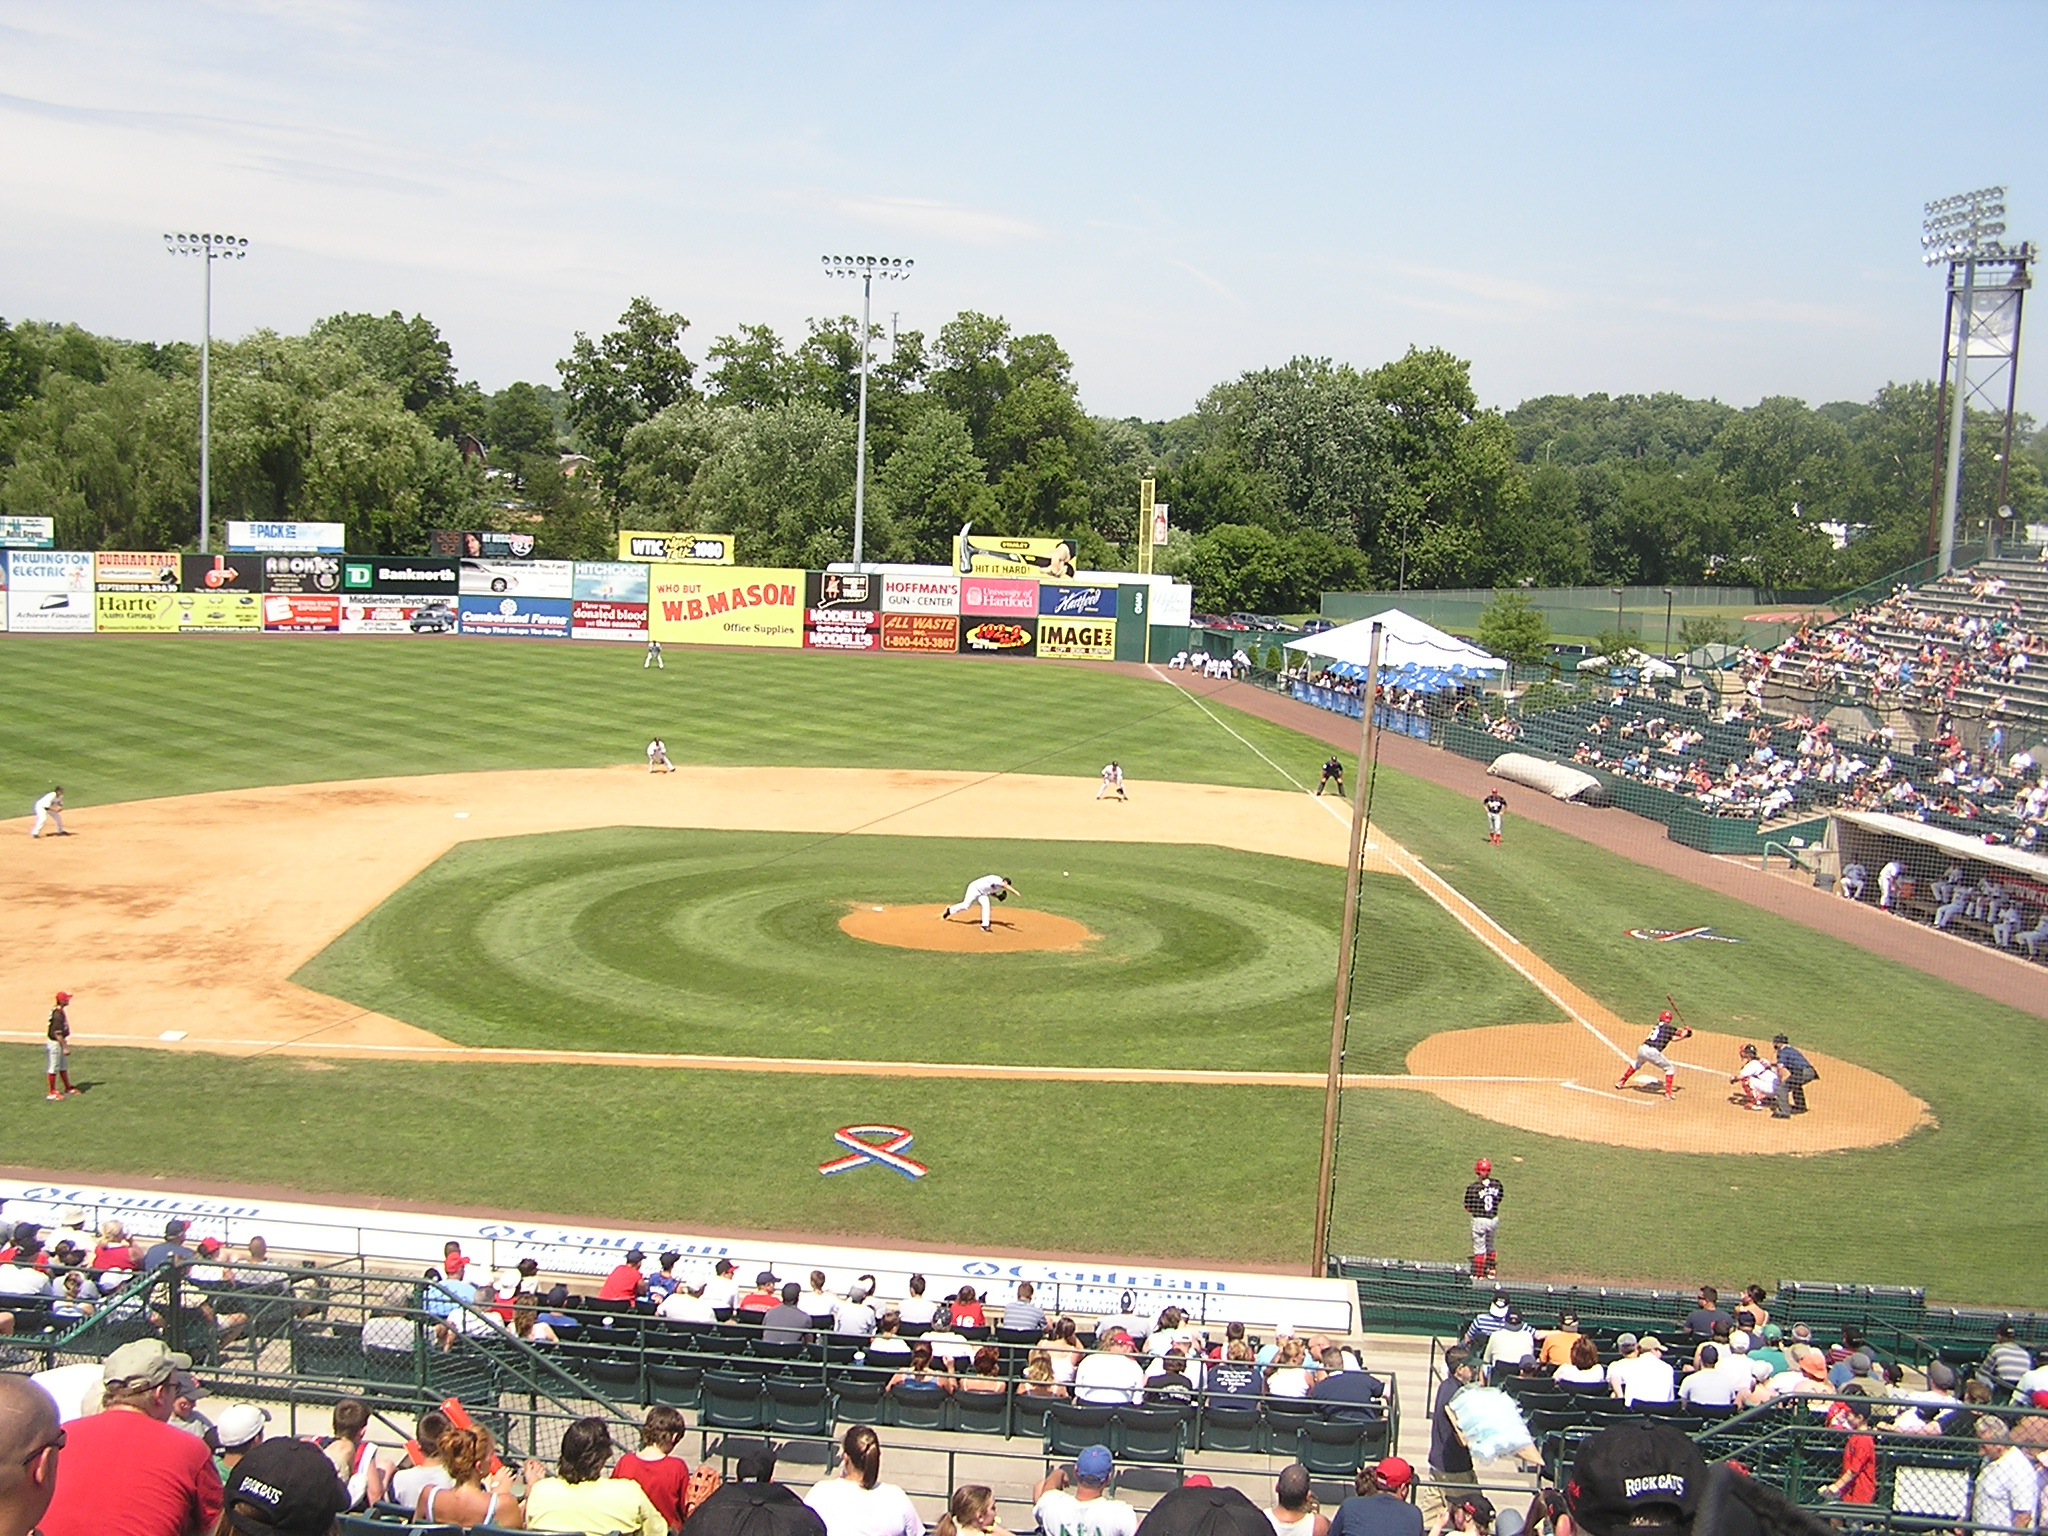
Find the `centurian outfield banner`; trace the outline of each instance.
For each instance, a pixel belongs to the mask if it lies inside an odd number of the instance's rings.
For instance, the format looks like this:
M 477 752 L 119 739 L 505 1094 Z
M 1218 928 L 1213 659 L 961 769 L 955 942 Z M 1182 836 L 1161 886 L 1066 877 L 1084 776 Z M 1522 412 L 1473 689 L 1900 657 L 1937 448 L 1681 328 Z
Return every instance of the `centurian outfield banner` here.
M 806 574 L 803 570 L 741 568 L 709 569 L 657 564 L 651 569 L 649 630 L 655 640 L 678 643 L 799 647 L 802 643 Z

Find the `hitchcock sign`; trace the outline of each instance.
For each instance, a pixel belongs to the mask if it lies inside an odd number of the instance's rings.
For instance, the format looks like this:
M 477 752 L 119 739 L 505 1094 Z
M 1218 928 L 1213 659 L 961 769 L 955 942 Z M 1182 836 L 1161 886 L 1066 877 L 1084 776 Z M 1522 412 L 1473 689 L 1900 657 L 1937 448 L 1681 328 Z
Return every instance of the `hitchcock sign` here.
M 979 1255 L 970 1250 L 921 1252 L 858 1248 L 800 1241 L 727 1238 L 642 1228 L 585 1227 L 509 1214 L 500 1217 L 366 1209 L 254 1198 L 189 1195 L 162 1188 L 145 1191 L 90 1183 L 0 1179 L 1 1223 L 32 1221 L 55 1226 L 64 1206 L 80 1207 L 88 1233 L 106 1219 L 119 1219 L 146 1244 L 172 1216 L 188 1220 L 193 1241 L 212 1235 L 235 1247 L 260 1234 L 277 1251 L 390 1261 L 416 1268 L 441 1262 L 444 1242 L 457 1239 L 472 1261 L 496 1271 L 530 1256 L 549 1272 L 596 1276 L 608 1272 L 628 1250 L 681 1253 L 676 1272 L 693 1284 L 710 1278 L 717 1260 L 732 1259 L 743 1281 L 765 1267 L 783 1275 L 824 1269 L 830 1287 L 841 1292 L 859 1275 L 874 1274 L 883 1298 L 904 1298 L 911 1273 L 924 1274 L 932 1294 L 949 1294 L 968 1283 L 996 1304 L 1013 1300 L 1016 1284 L 1030 1280 L 1047 1311 L 1106 1316 L 1122 1311 L 1127 1298 L 1146 1315 L 1173 1304 L 1216 1330 L 1232 1320 L 1267 1329 L 1285 1321 L 1304 1331 L 1349 1332 L 1355 1323 L 1355 1282 L 1238 1271 Z

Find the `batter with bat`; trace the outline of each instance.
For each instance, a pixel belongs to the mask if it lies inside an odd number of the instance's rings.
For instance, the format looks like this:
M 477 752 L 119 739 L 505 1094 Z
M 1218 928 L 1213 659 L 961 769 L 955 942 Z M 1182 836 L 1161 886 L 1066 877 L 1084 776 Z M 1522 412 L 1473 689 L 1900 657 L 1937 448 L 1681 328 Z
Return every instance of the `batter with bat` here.
M 969 910 L 978 904 L 981 912 L 981 927 L 984 932 L 991 931 L 991 899 L 1004 902 L 1016 889 L 1007 878 L 998 874 L 991 874 L 975 880 L 968 885 L 961 901 L 947 908 L 940 914 L 942 921 L 948 920 L 955 914 Z
M 1676 1003 L 1667 995 L 1667 1001 L 1673 1005 L 1661 1012 L 1655 1026 L 1637 1051 L 1633 1062 L 1615 1085 L 1616 1091 L 1625 1090 L 1639 1071 L 1646 1066 L 1661 1070 L 1664 1076 L 1664 1095 L 1667 1100 L 1676 1096 L 1675 1065 L 1664 1053 L 1664 1047 L 1690 1037 L 1694 1031 L 1676 1016 Z

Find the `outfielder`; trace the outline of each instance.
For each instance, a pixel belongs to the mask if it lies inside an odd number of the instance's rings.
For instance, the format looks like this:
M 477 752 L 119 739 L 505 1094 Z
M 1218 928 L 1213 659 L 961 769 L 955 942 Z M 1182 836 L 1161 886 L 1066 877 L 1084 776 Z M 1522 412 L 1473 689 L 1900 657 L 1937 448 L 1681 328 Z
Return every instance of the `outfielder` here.
M 1746 1110 L 1771 1110 L 1775 1104 L 1778 1088 L 1778 1071 L 1776 1067 L 1761 1060 L 1756 1045 L 1745 1043 L 1740 1050 L 1741 1063 L 1737 1074 L 1729 1080 L 1740 1089 L 1739 1100 Z
M 1664 1075 L 1664 1096 L 1669 1099 L 1675 1096 L 1675 1066 L 1664 1053 L 1664 1046 L 1691 1036 L 1691 1029 L 1674 1021 L 1673 1012 L 1667 1009 L 1659 1013 L 1658 1022 L 1638 1050 L 1634 1062 L 1615 1085 L 1617 1091 L 1626 1089 L 1637 1072 L 1647 1065 L 1661 1070 Z
M 664 741 L 658 737 L 649 741 L 646 751 L 649 772 L 674 772 L 675 768 L 668 756 Z
M 61 785 L 57 785 L 49 792 L 36 799 L 33 806 L 35 819 L 30 834 L 32 838 L 39 837 L 46 823 L 55 823 L 55 836 L 68 836 L 62 821 L 63 793 Z
M 66 1006 L 73 996 L 67 992 L 57 992 L 54 1005 L 49 1015 L 46 1050 L 47 1085 L 46 1100 L 59 1101 L 82 1092 L 71 1084 L 68 1074 L 69 1039 L 70 1035 Z
M 1489 842 L 1498 847 L 1502 842 L 1503 816 L 1507 802 L 1496 787 L 1482 801 L 1482 805 L 1486 813 L 1489 830 Z
M 1504 1185 L 1492 1176 L 1492 1165 L 1489 1159 L 1481 1158 L 1474 1164 L 1475 1180 L 1467 1186 L 1464 1195 L 1464 1208 L 1470 1217 L 1472 1245 L 1472 1274 L 1474 1278 L 1490 1277 L 1496 1274 L 1495 1234 L 1498 1226 L 1498 1212 L 1504 1200 Z
M 643 662 L 643 670 L 650 668 L 665 670 L 661 647 L 657 640 L 650 638 Z
M 1098 801 L 1108 796 L 1127 802 L 1128 798 L 1124 785 L 1123 773 L 1118 762 L 1111 760 L 1101 771 L 1101 784 L 1095 797 Z
M 966 911 L 978 904 L 981 912 L 980 926 L 984 932 L 991 931 L 991 899 L 1004 902 L 1016 889 L 1003 875 L 991 874 L 975 880 L 968 885 L 961 901 L 947 908 L 940 914 L 943 922 L 957 913 Z
M 1319 798 L 1326 788 L 1333 783 L 1340 798 L 1344 795 L 1343 764 L 1339 757 L 1333 754 L 1322 766 L 1321 777 L 1316 794 Z

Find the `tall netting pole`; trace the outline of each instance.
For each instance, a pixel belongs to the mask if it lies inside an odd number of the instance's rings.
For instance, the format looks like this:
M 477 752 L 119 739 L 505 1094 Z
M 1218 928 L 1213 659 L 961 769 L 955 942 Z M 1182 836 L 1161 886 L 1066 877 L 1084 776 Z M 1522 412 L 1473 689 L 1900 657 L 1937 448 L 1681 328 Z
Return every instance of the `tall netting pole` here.
M 1370 810 L 1369 790 L 1376 753 L 1376 692 L 1383 628 L 1377 621 L 1371 627 L 1368 666 L 1362 698 L 1362 738 L 1354 785 L 1354 800 L 1337 965 L 1317 1190 L 1317 1203 L 1310 1274 L 1323 1276 L 1327 1267 L 1343 1063 L 1347 1043 L 1361 878 Z

